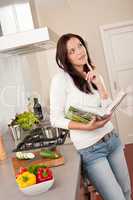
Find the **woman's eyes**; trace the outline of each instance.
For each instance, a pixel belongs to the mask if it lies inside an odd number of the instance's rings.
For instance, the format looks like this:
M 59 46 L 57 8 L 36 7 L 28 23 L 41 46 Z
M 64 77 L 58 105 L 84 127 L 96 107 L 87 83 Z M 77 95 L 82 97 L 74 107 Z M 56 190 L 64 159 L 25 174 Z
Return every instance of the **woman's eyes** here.
M 75 49 L 71 49 L 69 52 L 70 55 L 75 53 L 76 51 L 76 47 Z M 83 45 L 84 44 L 80 43 L 77 45 L 77 49 L 79 49 L 83 47 Z
M 74 54 L 75 52 L 75 50 L 73 49 L 71 49 L 70 54 Z

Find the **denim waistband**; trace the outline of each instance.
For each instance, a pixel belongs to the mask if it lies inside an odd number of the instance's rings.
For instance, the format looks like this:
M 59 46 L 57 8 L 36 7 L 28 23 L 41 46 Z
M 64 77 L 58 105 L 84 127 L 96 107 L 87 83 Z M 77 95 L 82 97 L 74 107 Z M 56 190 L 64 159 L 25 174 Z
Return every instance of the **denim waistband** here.
M 115 135 L 118 136 L 118 135 L 114 129 L 112 131 L 108 133 L 97 142 L 96 144 L 99 143 L 105 142 L 109 140 L 111 137 Z

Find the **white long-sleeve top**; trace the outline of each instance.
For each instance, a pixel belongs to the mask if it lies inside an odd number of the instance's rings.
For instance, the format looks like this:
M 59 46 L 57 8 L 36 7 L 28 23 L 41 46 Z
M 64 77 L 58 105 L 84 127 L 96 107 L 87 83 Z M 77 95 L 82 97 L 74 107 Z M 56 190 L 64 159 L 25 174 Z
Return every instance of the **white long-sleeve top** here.
M 109 98 L 105 100 L 102 100 L 97 90 L 93 90 L 93 94 L 88 94 L 81 91 L 76 87 L 71 77 L 67 73 L 62 70 L 60 72 L 55 75 L 52 81 L 50 91 L 50 119 L 52 126 L 60 128 L 68 129 L 68 125 L 70 121 L 70 120 L 65 118 L 65 114 L 71 105 L 72 106 L 77 108 L 81 108 L 82 110 L 86 110 L 87 107 L 93 107 L 97 108 L 101 107 L 105 108 L 107 106 L 111 103 L 111 99 Z M 113 126 L 111 122 L 109 121 L 101 128 L 96 129 L 92 131 L 78 130 L 70 130 L 70 136 L 73 143 L 77 150 L 82 149 L 90 146 L 94 144 L 98 141 L 105 135 L 111 131 L 113 130 Z

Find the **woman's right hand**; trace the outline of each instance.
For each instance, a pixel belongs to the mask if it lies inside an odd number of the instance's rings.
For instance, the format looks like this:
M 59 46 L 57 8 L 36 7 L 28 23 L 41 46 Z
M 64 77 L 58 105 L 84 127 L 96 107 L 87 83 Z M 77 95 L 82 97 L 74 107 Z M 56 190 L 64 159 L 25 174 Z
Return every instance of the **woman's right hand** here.
M 95 117 L 87 124 L 86 125 L 86 129 L 90 131 L 95 130 L 95 129 L 103 127 L 107 122 L 111 120 L 111 118 L 112 114 L 111 114 L 104 119 L 98 119 Z

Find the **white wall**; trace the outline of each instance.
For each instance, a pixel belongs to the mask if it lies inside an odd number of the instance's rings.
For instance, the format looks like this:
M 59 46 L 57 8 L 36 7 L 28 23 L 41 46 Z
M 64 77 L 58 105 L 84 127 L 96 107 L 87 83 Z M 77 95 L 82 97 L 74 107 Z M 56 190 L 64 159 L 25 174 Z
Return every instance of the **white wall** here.
M 39 74 L 37 61 L 35 55 L 30 55 L 24 56 L 20 56 L 4 58 L 0 58 L 0 129 L 2 133 L 6 132 L 8 128 L 8 123 L 15 117 L 16 113 L 20 113 L 26 110 L 27 109 L 26 104 L 27 106 L 27 97 L 32 96 L 30 95 L 42 96 L 41 91 L 41 84 Z
M 13 58 L 7 59 L 8 58 L 4 59 L 0 59 L 0 127 L 2 130 L 3 132 L 3 128 L 7 128 L 7 124 L 9 123 L 9 120 L 13 118 L 15 113 L 20 112 L 22 107 L 23 110 L 23 99 L 24 89 L 23 76 L 21 72 L 21 67 L 18 59 L 17 58 L 11 59 Z M 17 63 L 17 68 L 16 66 Z
M 56 64 L 55 57 L 55 49 L 50 49 L 50 50 L 39 52 L 37 53 L 38 63 L 38 68 L 40 73 L 40 77 L 42 89 L 42 105 L 48 108 L 49 106 L 49 93 L 50 83 L 53 76 L 58 70 L 58 68 Z
M 104 57 L 103 50 L 100 33 L 99 28 L 101 25 L 124 21 L 133 19 L 133 1 L 131 0 L 73 0 L 34 0 L 38 19 L 40 26 L 48 26 L 60 35 L 64 33 L 72 32 L 79 34 L 84 37 L 87 41 L 89 50 L 93 61 L 96 65 L 98 70 L 104 77 L 106 84 L 109 89 L 109 84 L 107 71 Z M 41 80 L 43 87 L 44 95 L 48 96 L 48 90 L 50 77 L 55 69 L 55 63 L 54 61 L 50 63 L 50 67 L 42 57 L 41 62 L 46 64 L 45 68 L 40 68 L 40 74 L 44 73 Z M 47 88 L 45 91 L 45 83 L 47 79 Z M 54 58 L 54 56 L 50 58 L 47 57 L 47 60 Z M 49 68 L 51 69 L 47 74 Z M 46 55 L 44 58 L 46 59 Z M 47 101 L 48 104 L 48 97 Z

